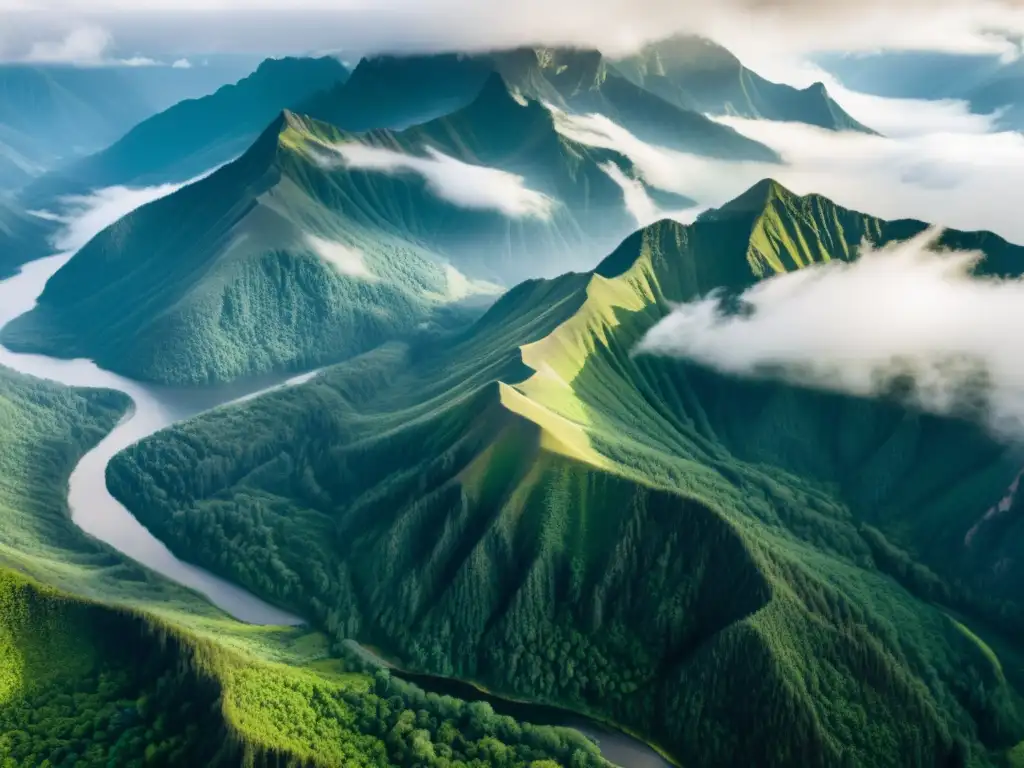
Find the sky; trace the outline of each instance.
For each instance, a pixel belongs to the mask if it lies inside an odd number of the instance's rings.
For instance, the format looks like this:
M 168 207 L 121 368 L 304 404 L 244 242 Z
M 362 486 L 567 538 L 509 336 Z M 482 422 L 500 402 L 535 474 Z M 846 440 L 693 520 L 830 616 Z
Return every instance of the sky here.
M 1024 0 L 777 0 L 561 0 L 557 3 L 541 0 L 290 0 L 145 0 L 0 0 L 0 58 L 79 60 L 88 63 L 164 60 L 195 53 L 272 51 L 281 53 L 344 49 L 357 52 L 487 48 L 532 44 L 569 44 L 598 47 L 611 54 L 627 52 L 648 41 L 676 32 L 704 34 L 728 46 L 767 77 L 786 72 L 792 63 L 815 51 L 872 51 L 880 48 L 951 51 L 1017 57 L 1024 32 Z

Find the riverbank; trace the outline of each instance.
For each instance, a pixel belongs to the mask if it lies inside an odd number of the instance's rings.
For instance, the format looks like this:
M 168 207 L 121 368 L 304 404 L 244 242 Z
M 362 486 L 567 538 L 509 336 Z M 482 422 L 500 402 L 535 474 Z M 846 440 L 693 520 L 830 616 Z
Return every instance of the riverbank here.
M 268 603 L 236 585 L 179 559 L 107 491 L 105 475 L 107 464 L 115 454 L 163 428 L 207 410 L 256 396 L 305 377 L 281 376 L 231 386 L 193 390 L 149 387 L 106 371 L 89 360 L 59 360 L 38 355 L 15 354 L 0 345 L 0 364 L 16 371 L 69 386 L 115 390 L 129 396 L 133 405 L 113 430 L 80 460 L 71 474 L 68 491 L 68 506 L 73 523 L 87 534 L 106 543 L 130 559 L 171 580 L 205 596 L 214 605 L 240 621 L 254 625 L 295 626 L 304 623 L 301 618 Z M 25 265 L 18 274 L 0 283 L 0 327 L 31 308 L 51 276 L 69 260 L 72 254 L 60 254 Z
M 361 656 L 390 670 L 395 676 L 412 683 L 429 692 L 469 701 L 487 701 L 497 713 L 537 724 L 571 728 L 577 730 L 598 744 L 605 759 L 625 768 L 681 768 L 681 764 L 676 761 L 665 751 L 629 729 L 589 713 L 585 714 L 555 706 L 539 704 L 498 694 L 477 682 L 406 671 L 377 647 L 348 641 L 351 648 Z

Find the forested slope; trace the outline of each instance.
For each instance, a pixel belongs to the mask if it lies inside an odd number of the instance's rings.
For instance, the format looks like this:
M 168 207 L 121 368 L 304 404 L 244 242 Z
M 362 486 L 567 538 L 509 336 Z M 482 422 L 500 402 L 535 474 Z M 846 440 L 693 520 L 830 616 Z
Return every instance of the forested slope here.
M 128 405 L 127 398 L 114 392 L 70 389 L 0 369 L 0 755 L 10 766 L 255 766 L 300 765 L 321 768 L 415 766 L 608 768 L 593 744 L 574 731 L 526 724 L 495 715 L 489 706 L 430 695 L 379 670 L 375 672 L 318 633 L 301 628 L 253 627 L 230 620 L 201 598 L 166 581 L 82 533 L 72 522 L 65 504 L 68 478 L 79 457 L 112 427 Z
M 690 227 L 663 221 L 630 237 L 593 272 L 521 283 L 462 335 L 415 346 L 389 344 L 327 371 L 310 383 L 179 425 L 117 456 L 107 472 L 112 491 L 173 549 L 313 618 L 332 634 L 374 644 L 413 668 L 475 681 L 511 696 L 567 706 L 626 726 L 692 765 L 921 766 L 999 765 L 1024 737 L 1021 595 L 1010 576 L 983 564 L 962 538 L 1004 494 L 1020 470 L 1019 460 L 968 423 L 922 415 L 893 403 L 865 401 L 764 382 L 733 380 L 678 361 L 630 355 L 636 341 L 677 303 L 719 287 L 742 289 L 763 276 L 832 258 L 853 258 L 863 237 L 878 243 L 918 234 L 924 223 L 881 221 L 766 182 Z M 946 243 L 985 250 L 989 274 L 1021 274 L 1024 251 L 985 233 L 947 233 Z M 999 546 L 1020 549 L 1012 537 L 992 532 Z
M 620 188 L 600 167 L 609 161 L 632 173 L 624 157 L 571 142 L 557 133 L 551 114 L 537 103 L 515 101 L 498 75 L 492 75 L 474 103 L 452 115 L 400 132 L 343 133 L 331 125 L 290 113 L 280 116 L 242 158 L 204 179 L 128 215 L 96 237 L 50 280 L 35 309 L 4 328 L 5 345 L 65 357 L 85 356 L 129 377 L 163 382 L 200 383 L 336 361 L 430 326 L 451 326 L 506 285 L 529 276 L 591 266 L 633 226 Z M 522 183 L 531 200 L 543 203 L 545 209 L 517 213 L 447 198 L 437 187 L 457 189 L 485 174 L 503 173 L 498 184 Z M 346 160 L 339 146 L 377 153 L 365 169 Z M 428 166 L 426 174 L 387 168 L 395 160 Z M 374 166 L 384 152 L 385 168 Z

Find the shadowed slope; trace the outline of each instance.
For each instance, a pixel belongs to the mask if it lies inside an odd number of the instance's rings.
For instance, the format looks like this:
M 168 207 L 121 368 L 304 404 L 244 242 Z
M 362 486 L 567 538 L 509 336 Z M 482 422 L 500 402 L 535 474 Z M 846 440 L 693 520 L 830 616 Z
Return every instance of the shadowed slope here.
M 874 132 L 845 112 L 831 97 L 822 83 L 816 83 L 802 90 L 769 81 L 744 66 L 732 53 L 708 40 L 686 36 L 672 38 L 648 46 L 634 56 L 615 62 L 614 66 L 629 80 L 681 108 L 702 113 L 804 123 L 838 131 Z

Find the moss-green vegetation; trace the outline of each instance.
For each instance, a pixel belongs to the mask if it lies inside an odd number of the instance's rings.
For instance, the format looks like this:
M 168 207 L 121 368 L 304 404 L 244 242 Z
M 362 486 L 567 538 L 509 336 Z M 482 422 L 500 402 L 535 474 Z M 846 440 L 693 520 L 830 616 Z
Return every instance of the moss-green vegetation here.
M 969 424 L 912 413 L 893 402 L 859 400 L 766 382 L 733 380 L 679 361 L 630 355 L 635 342 L 676 303 L 721 287 L 741 290 L 764 275 L 832 258 L 853 258 L 863 236 L 879 243 L 921 232 L 919 222 L 884 222 L 766 183 L 690 227 L 664 221 L 631 237 L 594 272 L 521 284 L 465 333 L 413 346 L 392 343 L 329 370 L 308 384 L 204 416 L 148 439 L 115 459 L 108 470 L 112 491 L 172 548 L 311 618 L 335 638 L 354 638 L 381 648 L 408 668 L 472 681 L 511 697 L 559 705 L 620 724 L 665 748 L 684 765 L 923 766 L 999 765 L 1024 736 L 1019 663 L 1022 607 L 1012 565 L 993 569 L 977 546 L 1020 555 L 1012 526 L 981 527 L 971 546 L 964 537 L 1004 494 L 1020 470 L 1016 457 Z M 985 250 L 988 273 L 1021 274 L 1024 252 L 991 235 L 950 232 L 946 243 Z
M 247 626 L 229 619 L 196 596 L 161 579 L 79 532 L 66 513 L 65 494 L 69 474 L 81 455 L 115 424 L 128 405 L 127 398 L 114 392 L 75 390 L 0 370 L 0 766 L 274 765 L 471 768 L 499 765 L 519 768 L 546 759 L 563 766 L 605 768 L 596 747 L 575 731 L 534 726 L 495 716 L 488 708 L 434 695 L 365 668 L 358 658 L 332 650 L 327 637 L 305 629 Z

